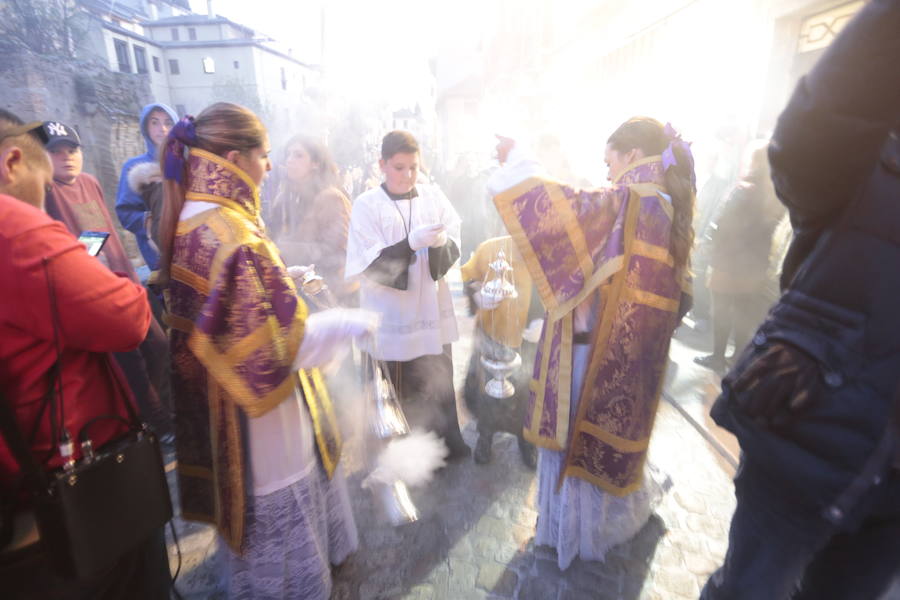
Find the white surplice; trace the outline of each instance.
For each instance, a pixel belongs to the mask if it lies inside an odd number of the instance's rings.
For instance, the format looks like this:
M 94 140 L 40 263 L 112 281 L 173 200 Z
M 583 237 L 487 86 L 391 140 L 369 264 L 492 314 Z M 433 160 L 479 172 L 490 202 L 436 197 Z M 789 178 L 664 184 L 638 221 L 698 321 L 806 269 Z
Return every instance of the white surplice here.
M 360 307 L 378 312 L 382 319 L 374 343 L 365 349 L 381 360 L 408 361 L 421 356 L 442 354 L 444 345 L 458 340 L 458 331 L 448 284 L 443 277 L 435 283 L 430 274 L 427 248 L 420 249 L 409 267 L 408 289 L 400 290 L 376 283 L 364 276 L 363 272 L 380 254 L 383 249 L 402 241 L 415 227 L 440 223 L 445 226 L 448 237 L 460 248 L 460 218 L 442 191 L 434 185 L 417 185 L 418 196 L 410 200 L 392 200 L 380 186 L 364 192 L 353 203 L 349 232 L 345 276 L 348 280 L 356 278 L 361 282 Z

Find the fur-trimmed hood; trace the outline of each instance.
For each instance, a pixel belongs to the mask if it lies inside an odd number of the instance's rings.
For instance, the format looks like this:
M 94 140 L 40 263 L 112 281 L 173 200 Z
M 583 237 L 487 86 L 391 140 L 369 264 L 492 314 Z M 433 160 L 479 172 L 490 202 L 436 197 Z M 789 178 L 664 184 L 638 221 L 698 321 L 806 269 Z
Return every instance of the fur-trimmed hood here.
M 161 182 L 161 171 L 158 163 L 154 161 L 148 161 L 133 166 L 129 171 L 127 176 L 129 188 L 136 194 L 141 195 L 144 189 L 148 186 L 154 183 Z

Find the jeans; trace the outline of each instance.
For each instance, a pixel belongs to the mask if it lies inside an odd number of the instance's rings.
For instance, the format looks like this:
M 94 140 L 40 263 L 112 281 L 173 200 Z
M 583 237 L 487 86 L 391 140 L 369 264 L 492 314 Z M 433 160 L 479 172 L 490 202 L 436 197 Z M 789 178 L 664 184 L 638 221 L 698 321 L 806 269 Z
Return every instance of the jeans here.
M 712 575 L 701 593 L 701 600 L 877 600 L 891 584 L 900 569 L 900 471 L 893 470 L 883 482 L 869 490 L 842 527 L 835 526 L 809 510 L 800 509 L 776 489 L 766 486 L 761 478 L 743 462 L 735 480 L 735 491 L 738 501 L 729 532 L 729 546 L 723 566 Z

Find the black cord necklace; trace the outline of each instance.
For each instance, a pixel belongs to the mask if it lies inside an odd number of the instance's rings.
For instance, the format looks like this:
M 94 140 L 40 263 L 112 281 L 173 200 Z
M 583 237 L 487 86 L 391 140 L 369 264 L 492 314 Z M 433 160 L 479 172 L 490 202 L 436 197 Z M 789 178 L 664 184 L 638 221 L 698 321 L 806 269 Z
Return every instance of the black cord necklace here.
M 381 186 L 392 202 L 392 204 L 400 217 L 404 228 L 405 233 L 407 240 L 412 227 L 412 199 L 418 196 L 418 192 L 415 187 L 404 194 L 394 194 L 389 191 L 385 183 L 382 183 Z M 409 200 L 408 224 L 396 202 L 402 200 Z M 410 260 L 410 264 L 414 264 L 418 256 L 414 253 Z

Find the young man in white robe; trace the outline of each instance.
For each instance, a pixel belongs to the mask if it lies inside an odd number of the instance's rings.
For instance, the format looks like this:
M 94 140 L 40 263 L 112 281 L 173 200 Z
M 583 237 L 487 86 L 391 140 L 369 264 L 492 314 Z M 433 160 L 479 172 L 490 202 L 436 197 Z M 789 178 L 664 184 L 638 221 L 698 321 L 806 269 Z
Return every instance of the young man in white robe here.
M 348 242 L 345 277 L 360 280 L 360 306 L 379 313 L 382 321 L 373 342 L 365 349 L 376 359 L 385 362 L 411 426 L 435 431 L 447 444 L 452 459 L 471 454 L 460 433 L 457 415 L 450 344 L 458 339 L 458 331 L 446 274 L 460 256 L 460 218 L 442 191 L 434 185 L 417 185 L 420 161 L 419 144 L 409 132 L 392 131 L 383 138 L 380 166 L 385 182 L 359 195 L 353 203 Z

